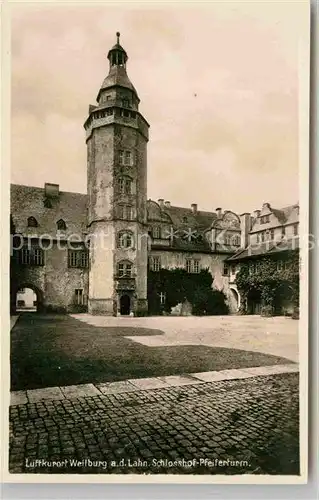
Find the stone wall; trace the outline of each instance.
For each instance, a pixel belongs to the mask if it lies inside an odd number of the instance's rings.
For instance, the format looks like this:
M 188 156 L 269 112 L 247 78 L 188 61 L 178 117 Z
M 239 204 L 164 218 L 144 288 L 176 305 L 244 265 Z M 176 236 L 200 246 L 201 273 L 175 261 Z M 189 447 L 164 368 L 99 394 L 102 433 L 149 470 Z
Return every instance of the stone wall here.
M 68 268 L 68 249 L 60 244 L 59 247 L 55 242 L 50 249 L 44 250 L 44 266 L 36 266 L 22 265 L 15 261 L 12 267 L 11 292 L 14 297 L 17 290 L 26 287 L 32 288 L 37 294 L 37 298 L 44 310 L 62 310 L 70 312 L 80 310 L 75 304 L 75 289 L 83 289 L 84 299 L 85 304 L 87 304 L 88 290 L 88 269 Z M 16 254 L 15 259 L 18 259 Z

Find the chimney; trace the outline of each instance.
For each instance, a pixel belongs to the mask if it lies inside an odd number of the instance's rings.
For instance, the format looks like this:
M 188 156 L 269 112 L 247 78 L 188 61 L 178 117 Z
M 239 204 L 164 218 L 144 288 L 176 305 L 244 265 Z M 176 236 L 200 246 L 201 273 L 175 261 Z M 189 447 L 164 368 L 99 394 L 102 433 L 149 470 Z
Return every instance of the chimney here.
M 249 234 L 251 227 L 251 217 L 250 213 L 244 213 L 240 215 L 241 227 L 241 248 L 243 249 L 247 247 L 248 246 L 248 242 Z
M 59 184 L 45 183 L 44 190 L 46 199 L 47 198 L 57 198 L 59 195 Z
M 165 207 L 169 208 L 171 205 L 170 201 L 165 201 Z
M 158 199 L 158 203 L 161 209 L 162 208 L 164 207 L 164 199 Z
M 259 210 L 255 210 L 253 213 L 255 218 L 261 217 L 260 216 L 261 211 Z
M 197 205 L 198 204 L 195 203 L 191 204 L 191 208 L 193 213 L 196 214 L 197 212 Z
M 270 210 L 271 210 L 270 204 L 268 203 L 263 203 L 263 204 L 262 208 L 265 209 L 266 208 Z
M 222 208 L 219 207 L 215 209 L 216 213 L 217 213 L 217 217 L 220 218 L 222 214 Z

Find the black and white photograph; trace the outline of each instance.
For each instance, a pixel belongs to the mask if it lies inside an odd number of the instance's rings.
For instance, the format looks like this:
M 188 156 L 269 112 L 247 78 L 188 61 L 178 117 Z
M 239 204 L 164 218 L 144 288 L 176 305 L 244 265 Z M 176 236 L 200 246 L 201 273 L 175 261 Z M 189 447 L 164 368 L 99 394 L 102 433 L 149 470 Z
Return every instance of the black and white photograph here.
M 7 481 L 89 481 L 151 480 L 266 483 L 304 483 L 307 477 L 307 307 L 308 211 L 309 1 L 213 1 L 206 4 L 11 4 L 10 9 L 10 163 L 8 167 L 10 254 L 7 273 L 10 280 L 10 332 L 2 332 L 8 340 L 8 426 Z

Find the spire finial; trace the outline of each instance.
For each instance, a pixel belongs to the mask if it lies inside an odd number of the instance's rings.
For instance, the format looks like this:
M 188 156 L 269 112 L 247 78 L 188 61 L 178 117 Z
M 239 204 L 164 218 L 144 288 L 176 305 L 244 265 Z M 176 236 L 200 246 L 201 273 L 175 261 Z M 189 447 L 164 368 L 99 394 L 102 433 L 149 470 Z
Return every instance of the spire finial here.
M 119 44 L 120 34 L 120 32 L 116 32 L 117 42 L 117 44 Z

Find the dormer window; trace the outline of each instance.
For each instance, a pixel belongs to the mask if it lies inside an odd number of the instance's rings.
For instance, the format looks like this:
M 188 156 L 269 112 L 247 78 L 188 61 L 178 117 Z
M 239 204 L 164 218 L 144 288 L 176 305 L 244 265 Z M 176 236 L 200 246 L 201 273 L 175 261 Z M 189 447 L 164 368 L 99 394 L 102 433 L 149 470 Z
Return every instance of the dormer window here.
M 38 224 L 36 219 L 34 219 L 36 218 L 32 216 L 28 218 L 27 223 L 28 227 L 38 227 Z
M 262 224 L 269 223 L 270 221 L 270 215 L 265 215 L 267 216 L 262 216 L 260 219 L 260 223 Z
M 156 226 L 152 228 L 152 234 L 154 239 L 159 239 L 161 236 L 161 231 L 159 226 Z
M 66 224 L 64 220 L 60 219 L 61 220 L 57 221 L 57 229 L 60 230 L 66 230 Z

